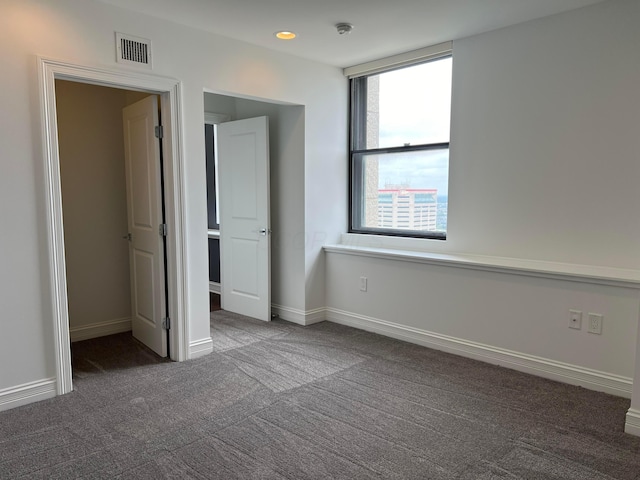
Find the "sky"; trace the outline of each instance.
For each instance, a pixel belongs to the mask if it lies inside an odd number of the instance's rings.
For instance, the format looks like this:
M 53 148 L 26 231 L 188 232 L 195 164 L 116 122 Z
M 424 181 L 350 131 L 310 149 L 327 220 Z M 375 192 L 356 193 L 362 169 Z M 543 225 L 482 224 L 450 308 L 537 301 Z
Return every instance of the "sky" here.
M 380 103 L 379 146 L 383 147 L 448 142 L 450 133 L 451 99 L 451 57 L 413 67 L 380 74 Z M 448 150 L 433 151 L 379 156 L 379 188 L 384 188 L 387 183 L 399 184 L 409 182 L 411 188 L 438 188 L 438 195 L 448 195 Z

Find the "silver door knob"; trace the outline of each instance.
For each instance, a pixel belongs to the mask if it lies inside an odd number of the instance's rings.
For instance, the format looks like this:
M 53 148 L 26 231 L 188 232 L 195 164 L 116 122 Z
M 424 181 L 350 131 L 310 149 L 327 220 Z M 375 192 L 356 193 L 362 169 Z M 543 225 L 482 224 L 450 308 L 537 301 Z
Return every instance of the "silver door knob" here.
M 269 229 L 263 228 L 259 230 L 259 232 L 262 236 L 266 236 L 266 235 L 271 233 L 271 230 Z

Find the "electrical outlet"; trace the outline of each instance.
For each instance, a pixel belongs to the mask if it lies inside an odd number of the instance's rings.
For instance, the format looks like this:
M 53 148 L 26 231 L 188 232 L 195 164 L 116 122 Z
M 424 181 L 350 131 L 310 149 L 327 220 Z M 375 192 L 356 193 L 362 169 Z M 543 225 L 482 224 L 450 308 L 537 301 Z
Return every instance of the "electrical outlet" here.
M 582 312 L 577 310 L 570 310 L 569 313 L 569 319 L 568 324 L 569 328 L 580 330 L 581 328 L 582 316 Z
M 603 316 L 600 314 L 588 313 L 588 332 L 591 333 L 600 335 L 602 332 Z
M 368 281 L 367 277 L 363 276 L 361 276 L 360 279 L 360 291 L 365 292 L 367 292 Z

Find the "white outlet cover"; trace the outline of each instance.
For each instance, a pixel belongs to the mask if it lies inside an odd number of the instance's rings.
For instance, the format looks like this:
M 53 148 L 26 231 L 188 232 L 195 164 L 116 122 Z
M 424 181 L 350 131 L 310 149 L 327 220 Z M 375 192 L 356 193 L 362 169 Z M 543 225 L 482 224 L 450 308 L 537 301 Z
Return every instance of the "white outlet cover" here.
M 589 333 L 601 335 L 602 334 L 603 316 L 600 314 L 588 313 L 588 325 L 587 329 Z
M 581 328 L 582 316 L 582 312 L 577 310 L 571 310 L 569 311 L 569 315 L 568 324 L 569 328 L 580 330 Z

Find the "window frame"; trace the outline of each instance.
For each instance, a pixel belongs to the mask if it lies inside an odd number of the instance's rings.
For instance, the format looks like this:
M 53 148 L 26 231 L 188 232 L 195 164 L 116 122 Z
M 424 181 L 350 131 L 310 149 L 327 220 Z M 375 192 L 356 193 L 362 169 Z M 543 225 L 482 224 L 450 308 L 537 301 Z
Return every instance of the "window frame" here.
M 364 171 L 362 158 L 367 155 L 383 155 L 419 151 L 446 150 L 450 152 L 450 141 L 444 142 L 376 148 L 355 148 L 366 144 L 367 106 L 367 79 L 371 76 L 378 75 L 396 70 L 441 60 L 453 57 L 452 49 L 448 49 L 437 54 L 399 65 L 391 65 L 387 68 L 382 68 L 378 65 L 369 72 L 359 72 L 349 78 L 349 178 L 348 233 L 359 234 L 426 239 L 446 240 L 448 232 L 426 231 L 412 230 L 362 226 L 363 208 L 363 189 L 364 181 L 357 179 L 362 179 Z

